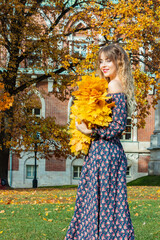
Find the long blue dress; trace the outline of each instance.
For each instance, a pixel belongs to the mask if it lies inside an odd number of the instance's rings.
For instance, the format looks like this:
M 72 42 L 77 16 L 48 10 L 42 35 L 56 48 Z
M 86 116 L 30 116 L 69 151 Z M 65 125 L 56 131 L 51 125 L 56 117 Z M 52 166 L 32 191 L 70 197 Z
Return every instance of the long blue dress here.
M 127 96 L 123 93 L 115 93 L 113 94 L 109 94 L 115 102 L 115 106 L 112 111 L 112 121 L 108 127 L 100 127 L 96 129 L 97 137 L 93 140 L 83 165 L 77 193 L 75 209 L 74 215 L 71 222 L 66 235 L 65 240 L 134 240 L 134 232 L 130 216 L 129 208 L 127 200 L 126 173 L 127 163 L 127 159 L 118 136 L 122 133 L 126 126 L 127 116 Z

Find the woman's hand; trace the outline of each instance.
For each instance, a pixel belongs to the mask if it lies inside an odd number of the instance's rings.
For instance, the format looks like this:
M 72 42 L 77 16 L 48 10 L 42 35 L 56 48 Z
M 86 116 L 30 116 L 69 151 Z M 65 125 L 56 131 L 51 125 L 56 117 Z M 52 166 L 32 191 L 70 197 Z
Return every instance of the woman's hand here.
M 88 129 L 86 124 L 82 121 L 81 124 L 78 124 L 76 121 L 76 125 L 75 123 L 77 130 L 78 130 L 83 133 L 83 134 L 88 135 L 92 133 L 92 130 Z

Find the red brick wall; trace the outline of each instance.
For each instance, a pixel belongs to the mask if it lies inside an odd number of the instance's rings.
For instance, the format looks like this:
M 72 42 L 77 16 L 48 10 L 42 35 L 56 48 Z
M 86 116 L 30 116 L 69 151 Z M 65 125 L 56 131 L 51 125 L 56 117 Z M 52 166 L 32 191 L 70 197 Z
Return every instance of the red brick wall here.
M 53 154 L 51 158 L 50 156 L 50 158 L 46 159 L 45 164 L 45 170 L 48 171 L 66 171 L 66 162 L 65 158 L 59 157 L 61 158 L 56 158 Z
M 15 153 L 13 153 L 12 156 L 12 170 L 17 171 L 19 170 L 19 158 L 20 158 L 19 154 Z M 10 170 L 10 159 L 9 161 L 8 170 Z
M 150 141 L 150 137 L 153 133 L 154 129 L 155 113 L 154 109 L 152 107 L 150 110 L 151 114 L 146 118 L 146 124 L 144 129 L 140 128 L 139 130 L 138 128 L 138 141 Z M 147 97 L 149 98 L 149 101 L 151 101 L 151 96 Z
M 142 172 L 147 173 L 148 171 L 148 163 L 150 160 L 150 156 L 148 155 L 140 155 L 138 161 L 138 172 Z
M 55 117 L 56 118 L 56 122 L 61 125 L 63 125 L 67 124 L 68 108 L 68 101 L 65 101 L 63 102 L 58 99 L 53 95 L 52 94 L 49 98 L 48 95 L 45 100 L 46 104 L 46 117 L 51 116 L 51 117 Z
M 67 124 L 68 116 L 68 101 L 61 101 L 54 96 L 55 95 L 51 93 L 47 94 L 48 92 L 48 83 L 46 82 L 41 82 L 43 83 L 39 83 L 38 86 L 39 89 L 46 92 L 43 96 L 45 99 L 45 115 L 46 117 L 50 116 L 51 117 L 55 117 L 56 123 L 63 125 Z

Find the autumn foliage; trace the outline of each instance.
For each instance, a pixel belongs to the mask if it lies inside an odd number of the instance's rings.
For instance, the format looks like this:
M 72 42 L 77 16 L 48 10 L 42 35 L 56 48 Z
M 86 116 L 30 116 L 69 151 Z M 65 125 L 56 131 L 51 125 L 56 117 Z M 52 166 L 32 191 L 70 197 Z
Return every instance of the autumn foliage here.
M 96 125 L 101 126 L 107 126 L 112 121 L 111 114 L 112 110 L 110 109 L 115 106 L 114 102 L 107 102 L 111 97 L 107 96 L 107 92 L 108 84 L 105 79 L 101 79 L 93 74 L 91 76 L 87 75 L 82 77 L 82 80 L 77 83 L 78 87 L 77 91 L 73 92 L 73 95 L 75 98 L 73 106 L 71 108 L 71 116 L 70 130 L 71 138 L 70 143 L 71 147 L 71 151 L 76 155 L 80 153 L 87 154 L 91 142 L 91 138 L 89 136 L 85 135 L 76 129 L 75 125 L 75 121 L 79 122 L 84 121 L 89 129 L 90 129 Z
M 60 99 L 64 100 L 70 96 L 71 89 L 69 86 L 77 80 L 79 76 L 85 75 L 96 69 L 97 53 L 100 47 L 113 43 L 118 43 L 124 47 L 130 58 L 133 68 L 135 83 L 135 96 L 137 103 L 137 109 L 138 127 L 145 127 L 145 118 L 150 113 L 149 109 L 153 106 L 155 108 L 158 100 L 160 99 L 160 92 L 158 83 L 159 75 L 159 62 L 160 50 L 159 33 L 160 23 L 159 19 L 160 13 L 159 0 L 143 1 L 145 0 L 129 1 L 123 0 L 115 3 L 115 1 L 87 1 L 80 0 L 64 1 L 56 0 L 44 1 L 28 0 L 24 1 L 16 0 L 2 0 L 0 4 L 0 77 L 1 89 L 5 89 L 0 104 L 1 116 L 0 129 L 0 176 L 6 178 L 8 163 L 9 152 L 11 145 L 16 146 L 16 140 L 28 149 L 29 143 L 33 147 L 35 132 L 38 126 L 29 128 L 31 119 L 30 116 L 22 118 L 25 111 L 21 108 L 26 105 L 24 97 L 28 95 L 31 88 L 36 88 L 37 84 L 43 81 L 47 82 L 50 77 L 53 82 L 53 94 Z M 50 136 L 44 133 L 50 129 L 55 132 L 59 142 L 65 131 L 61 126 L 56 125 L 54 119 L 51 125 L 51 119 L 44 120 L 39 123 L 47 127 L 43 128 L 43 140 L 49 150 L 46 138 Z M 147 102 L 147 97 L 152 85 L 154 92 L 151 103 Z M 25 129 L 34 131 L 28 136 L 33 136 L 32 140 L 26 137 Z M 63 146 L 67 146 L 66 142 L 60 141 Z M 18 139 L 23 132 L 24 139 Z M 17 112 L 21 110 L 21 115 Z
M 13 96 L 11 96 L 6 92 L 4 90 L 4 84 L 0 83 L 0 111 L 3 111 L 10 108 L 12 105 L 14 100 Z

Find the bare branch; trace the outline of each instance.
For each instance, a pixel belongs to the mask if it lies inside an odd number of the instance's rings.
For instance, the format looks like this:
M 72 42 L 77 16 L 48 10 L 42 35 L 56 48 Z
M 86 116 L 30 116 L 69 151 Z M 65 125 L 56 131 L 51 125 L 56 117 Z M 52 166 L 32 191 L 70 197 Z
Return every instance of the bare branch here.
M 88 30 L 92 28 L 90 27 L 86 27 L 84 28 L 76 29 L 65 34 L 64 35 L 64 36 L 68 36 L 74 33 L 76 33 L 82 31 Z
M 22 91 L 28 87 L 36 83 L 38 83 L 50 77 L 52 77 L 52 75 L 50 74 L 44 74 L 40 76 L 35 79 L 32 80 L 28 82 L 23 84 L 15 89 L 11 92 L 12 95 L 16 95 L 18 93 Z M 63 67 L 53 72 L 55 74 L 59 74 L 67 70 Z M 72 69 L 76 64 L 71 63 L 69 67 L 68 68 L 68 69 Z

